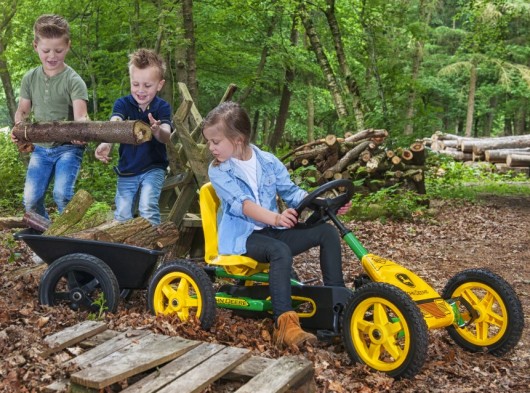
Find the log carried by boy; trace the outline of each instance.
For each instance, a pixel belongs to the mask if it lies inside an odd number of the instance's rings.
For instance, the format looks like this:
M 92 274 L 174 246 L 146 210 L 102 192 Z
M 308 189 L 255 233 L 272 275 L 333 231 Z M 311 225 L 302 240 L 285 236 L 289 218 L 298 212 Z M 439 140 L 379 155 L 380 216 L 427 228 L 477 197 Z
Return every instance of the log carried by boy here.
M 17 144 L 20 151 L 27 151 L 29 145 L 33 143 L 50 142 L 58 142 L 67 143 L 74 140 L 85 142 L 91 142 L 93 141 L 111 143 L 123 143 L 135 145 L 150 141 L 152 137 L 150 126 L 146 123 L 142 121 L 125 121 L 121 122 L 101 121 L 80 122 L 68 121 L 52 121 L 54 122 L 20 123 L 15 126 L 12 131 L 18 140 Z

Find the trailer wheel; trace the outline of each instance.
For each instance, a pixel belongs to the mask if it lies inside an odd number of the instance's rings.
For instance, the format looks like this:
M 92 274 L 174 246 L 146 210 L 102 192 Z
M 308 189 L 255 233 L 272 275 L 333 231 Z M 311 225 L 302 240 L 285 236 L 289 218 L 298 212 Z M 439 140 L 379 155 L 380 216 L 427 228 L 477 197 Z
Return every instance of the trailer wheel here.
M 39 302 L 44 305 L 54 306 L 64 304 L 68 305 L 73 310 L 88 310 L 92 312 L 98 312 L 103 307 L 110 312 L 116 312 L 120 296 L 120 289 L 116 278 L 112 270 L 105 262 L 91 255 L 80 253 L 76 253 L 63 256 L 54 261 L 47 269 L 41 278 L 39 286 Z M 96 303 L 100 300 L 105 302 L 101 305 Z
M 419 308 L 405 292 L 394 286 L 384 283 L 367 283 L 354 292 L 345 309 L 343 317 L 343 340 L 348 353 L 353 361 L 366 364 L 373 369 L 385 373 L 394 378 L 411 378 L 420 371 L 426 359 L 428 346 L 428 330 Z
M 161 265 L 155 272 L 150 280 L 148 288 L 148 305 L 151 312 L 156 315 L 176 315 L 182 322 L 194 317 L 199 320 L 203 329 L 207 330 L 212 326 L 215 320 L 216 306 L 215 295 L 211 280 L 204 270 L 198 266 L 185 260 L 178 260 Z

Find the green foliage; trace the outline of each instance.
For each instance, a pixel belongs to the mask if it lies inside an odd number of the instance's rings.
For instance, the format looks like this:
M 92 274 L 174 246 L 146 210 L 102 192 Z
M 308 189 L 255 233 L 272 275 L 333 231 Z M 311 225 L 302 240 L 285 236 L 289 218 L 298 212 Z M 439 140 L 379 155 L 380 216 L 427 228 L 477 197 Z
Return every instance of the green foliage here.
M 94 158 L 94 150 L 97 145 L 91 143 L 87 148 L 84 155 L 81 169 L 77 183 L 76 188 L 87 190 L 93 196 L 95 200 L 108 206 L 113 204 L 115 195 L 117 176 L 113 169 L 117 164 L 118 157 L 116 145 L 114 149 L 112 162 L 106 165 Z
M 89 313 L 87 317 L 88 320 L 95 321 L 99 321 L 103 320 L 103 316 L 104 314 L 108 309 L 106 302 L 105 297 L 103 292 L 99 292 L 97 299 L 91 304 L 98 307 L 98 309 L 97 313 Z
M 412 191 L 404 189 L 403 185 L 397 184 L 386 188 L 383 188 L 375 192 L 367 195 L 356 194 L 352 200 L 352 207 L 346 216 L 347 219 L 368 220 L 373 220 L 378 219 L 384 221 L 388 219 L 403 220 L 409 220 L 419 215 L 423 215 L 426 210 L 423 197 Z
M 475 201 L 480 194 L 487 193 L 513 195 L 530 195 L 530 188 L 528 185 L 528 178 L 522 174 L 517 174 L 510 172 L 503 174 L 494 172 L 491 164 L 483 162 L 478 165 L 467 165 L 461 162 L 455 161 L 452 158 L 441 155 L 436 155 L 430 154 L 428 160 L 428 166 L 429 170 L 426 174 L 426 185 L 427 193 L 430 198 L 451 199 L 463 199 Z
M 23 184 L 23 180 L 25 177 L 25 167 L 22 161 L 19 157 L 16 145 L 10 139 L 8 134 L 0 132 L 0 183 L 3 187 L 0 187 L 0 213 L 9 212 L 13 211 L 22 206 Z
M 16 261 L 21 255 L 22 254 L 16 251 L 16 250 L 18 246 L 18 242 L 16 241 L 11 233 L 9 233 L 5 236 L 4 236 L 0 242 L 0 246 L 4 249 L 5 249 L 9 251 L 9 255 L 7 259 L 7 263 L 12 263 Z

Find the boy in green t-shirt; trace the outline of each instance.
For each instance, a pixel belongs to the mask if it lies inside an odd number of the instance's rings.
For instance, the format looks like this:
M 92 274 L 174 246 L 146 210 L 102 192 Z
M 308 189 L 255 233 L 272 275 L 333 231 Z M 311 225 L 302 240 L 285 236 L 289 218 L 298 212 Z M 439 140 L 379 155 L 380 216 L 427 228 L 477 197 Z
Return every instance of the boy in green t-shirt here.
M 15 124 L 25 121 L 33 111 L 34 122 L 52 121 L 88 121 L 87 106 L 88 96 L 86 84 L 76 72 L 63 61 L 69 51 L 71 42 L 68 22 L 59 15 L 41 15 L 34 24 L 34 39 L 33 46 L 43 64 L 25 73 L 21 83 L 19 103 L 15 116 Z M 54 178 L 53 197 L 61 213 L 73 196 L 75 183 L 80 169 L 84 150 L 84 143 L 74 141 L 70 143 L 43 143 L 35 144 L 35 149 L 32 153 L 27 171 L 24 192 L 24 205 L 26 211 L 34 211 L 43 216 L 48 217 L 44 205 L 45 195 L 51 180 Z M 11 139 L 17 143 L 16 137 L 11 133 Z

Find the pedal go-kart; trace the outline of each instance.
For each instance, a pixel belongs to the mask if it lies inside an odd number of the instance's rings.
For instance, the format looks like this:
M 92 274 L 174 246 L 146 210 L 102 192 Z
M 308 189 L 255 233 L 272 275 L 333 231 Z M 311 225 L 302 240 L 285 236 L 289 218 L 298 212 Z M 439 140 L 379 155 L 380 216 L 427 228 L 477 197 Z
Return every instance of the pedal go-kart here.
M 353 184 L 346 180 L 337 180 L 325 184 L 309 194 L 297 208 L 299 215 L 306 209 L 314 210 L 303 225 L 311 225 L 330 220 L 336 225 L 343 239 L 351 248 L 360 261 L 364 271 L 355 281 L 355 289 L 308 285 L 291 278 L 293 307 L 300 317 L 303 328 L 316 331 L 320 336 L 324 334 L 340 336 L 351 359 L 396 378 L 410 378 L 420 371 L 427 356 L 428 342 L 428 329 L 446 328 L 453 340 L 464 349 L 475 352 L 489 352 L 496 356 L 502 356 L 514 347 L 520 339 L 524 324 L 522 306 L 515 292 L 503 278 L 487 269 L 471 269 L 460 272 L 450 279 L 440 294 L 414 273 L 393 261 L 369 253 L 354 235 L 336 216 L 337 210 L 353 197 Z M 150 310 L 157 314 L 176 314 L 181 321 L 196 316 L 205 330 L 211 327 L 214 322 L 217 307 L 245 314 L 270 314 L 272 308 L 268 288 L 268 265 L 243 256 L 217 255 L 217 215 L 219 201 L 210 183 L 200 189 L 200 204 L 205 242 L 205 260 L 209 266 L 201 267 L 192 261 L 179 260 L 162 265 L 152 275 L 148 289 L 148 302 Z M 221 285 L 215 292 L 214 285 Z M 333 197 L 324 197 L 332 192 Z

